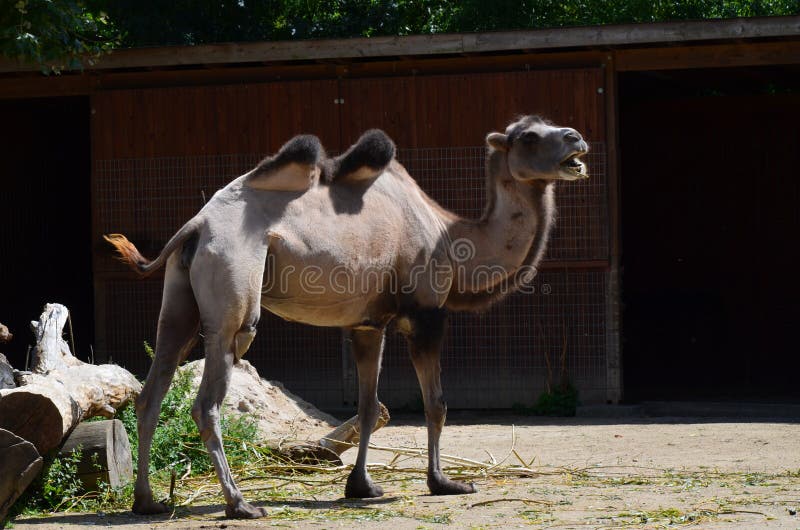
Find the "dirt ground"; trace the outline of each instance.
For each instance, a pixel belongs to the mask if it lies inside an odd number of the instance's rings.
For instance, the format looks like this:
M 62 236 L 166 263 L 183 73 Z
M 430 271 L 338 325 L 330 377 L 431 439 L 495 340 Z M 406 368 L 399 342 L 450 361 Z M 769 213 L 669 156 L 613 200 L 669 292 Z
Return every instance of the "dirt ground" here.
M 373 475 L 387 493 L 382 499 L 359 501 L 343 500 L 342 472 L 333 484 L 329 478 L 301 477 L 302 484 L 277 477 L 267 486 L 250 487 L 247 480 L 240 481 L 247 498 L 269 509 L 270 517 L 256 521 L 225 521 L 220 497 L 205 497 L 177 509 L 171 516 L 137 517 L 128 512 L 92 514 L 59 514 L 47 517 L 18 519 L 13 528 L 42 530 L 102 526 L 136 529 L 153 528 L 245 528 L 275 526 L 298 528 L 440 528 L 447 524 L 461 528 L 509 528 L 533 525 L 545 528 L 655 528 L 689 526 L 700 528 L 777 528 L 800 529 L 800 481 L 800 424 L 734 420 L 648 419 L 534 419 L 507 415 L 481 416 L 452 413 L 441 442 L 444 454 L 499 464 L 475 480 L 480 492 L 471 496 L 435 497 L 427 495 L 422 460 L 400 458 L 393 463 L 398 469 L 382 470 L 376 466 Z M 372 437 L 375 446 L 425 448 L 426 434 L 419 418 L 396 418 Z M 394 453 L 372 450 L 369 462 L 386 463 L 395 457 Z M 504 472 L 523 464 L 537 475 L 520 478 Z M 353 449 L 344 455 L 350 464 L 355 456 Z

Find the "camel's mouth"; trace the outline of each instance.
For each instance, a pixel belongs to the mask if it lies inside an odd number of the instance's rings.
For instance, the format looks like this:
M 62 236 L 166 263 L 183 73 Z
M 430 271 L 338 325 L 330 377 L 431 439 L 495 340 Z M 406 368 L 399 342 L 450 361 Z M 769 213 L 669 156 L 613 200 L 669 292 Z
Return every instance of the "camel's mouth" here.
M 580 152 L 575 152 L 568 156 L 560 163 L 559 167 L 561 175 L 564 180 L 573 180 L 589 178 L 589 176 L 586 171 L 586 166 L 584 162 L 580 160 L 580 156 L 586 154 L 585 150 Z

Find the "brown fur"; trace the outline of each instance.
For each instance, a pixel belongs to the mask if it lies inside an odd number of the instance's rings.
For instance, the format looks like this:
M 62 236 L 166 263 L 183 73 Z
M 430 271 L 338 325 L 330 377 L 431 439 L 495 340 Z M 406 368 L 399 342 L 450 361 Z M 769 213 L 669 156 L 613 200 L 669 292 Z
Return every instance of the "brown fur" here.
M 152 262 L 144 257 L 138 250 L 133 243 L 128 240 L 123 234 L 109 234 L 102 237 L 113 246 L 117 252 L 117 259 L 124 263 L 141 277 L 147 276 L 150 272 L 146 272 L 144 268 Z

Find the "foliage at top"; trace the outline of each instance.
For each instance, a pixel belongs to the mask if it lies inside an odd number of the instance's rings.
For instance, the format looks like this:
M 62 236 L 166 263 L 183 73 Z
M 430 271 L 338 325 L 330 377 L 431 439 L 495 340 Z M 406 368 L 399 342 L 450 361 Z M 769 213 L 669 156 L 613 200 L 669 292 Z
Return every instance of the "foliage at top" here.
M 800 0 L 406 0 L 173 0 L 166 2 L 162 0 L 0 0 L 0 54 L 38 63 L 46 70 L 58 71 L 62 67 L 75 67 L 83 57 L 91 58 L 118 45 L 129 47 L 293 39 L 358 37 L 483 31 L 693 19 L 791 15 L 800 13 Z
M 81 0 L 0 0 L 0 55 L 39 65 L 45 73 L 53 72 L 57 73 L 66 68 L 79 68 L 85 63 L 90 64 L 98 55 L 119 45 L 119 33 L 102 9 L 89 9 Z
M 788 15 L 800 13 L 800 0 L 492 0 L 370 0 L 176 0 L 172 2 L 157 0 L 118 0 L 113 2 L 100 2 L 122 29 L 124 44 L 128 46 L 211 43 L 216 42 L 291 39 L 360 37 L 481 31 L 673 20 Z

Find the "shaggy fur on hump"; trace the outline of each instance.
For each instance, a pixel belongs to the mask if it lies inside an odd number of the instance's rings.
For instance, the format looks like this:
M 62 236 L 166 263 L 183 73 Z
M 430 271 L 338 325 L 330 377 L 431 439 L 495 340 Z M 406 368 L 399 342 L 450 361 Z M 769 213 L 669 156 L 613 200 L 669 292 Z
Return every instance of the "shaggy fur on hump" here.
M 331 181 L 350 178 L 354 180 L 363 180 L 376 177 L 387 167 L 395 155 L 395 144 L 382 130 L 372 129 L 365 132 L 343 155 L 324 161 L 323 168 L 326 180 Z
M 258 164 L 256 169 L 258 173 L 272 173 L 291 163 L 311 166 L 317 164 L 320 160 L 325 158 L 325 151 L 318 137 L 311 135 L 297 135 L 285 143 L 280 149 L 276 155 L 266 158 Z

